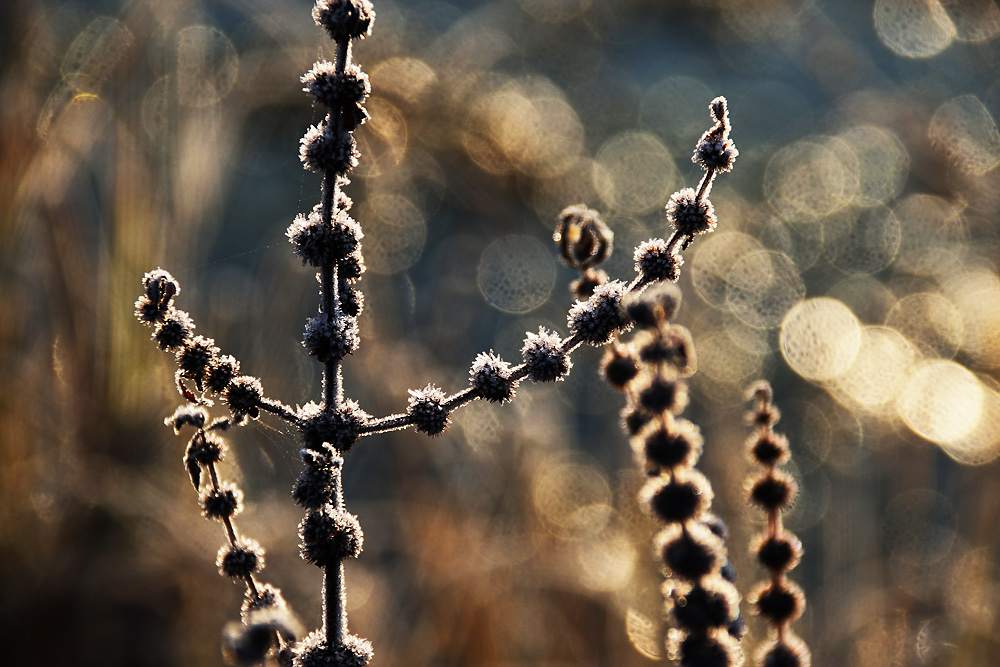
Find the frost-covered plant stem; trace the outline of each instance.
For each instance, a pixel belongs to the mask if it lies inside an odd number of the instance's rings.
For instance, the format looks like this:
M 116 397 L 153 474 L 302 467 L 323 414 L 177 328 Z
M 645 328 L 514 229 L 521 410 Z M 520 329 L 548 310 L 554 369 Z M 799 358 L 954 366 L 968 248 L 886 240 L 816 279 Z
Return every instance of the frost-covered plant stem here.
M 373 655 L 369 642 L 349 634 L 345 602 L 344 560 L 360 554 L 364 540 L 357 518 L 345 510 L 342 485 L 343 457 L 360 437 L 411 427 L 432 437 L 449 427 L 453 411 L 479 398 L 496 404 L 511 401 L 521 381 L 551 382 L 563 379 L 572 369 L 571 353 L 584 343 L 602 347 L 633 325 L 622 300 L 657 282 L 678 280 L 682 252 L 696 235 L 712 231 L 717 223 L 708 195 L 715 176 L 730 169 L 737 152 L 730 139 L 726 99 L 717 97 L 709 106 L 715 125 L 698 141 L 693 160 L 706 170 L 696 192 L 689 187 L 673 195 L 665 210 L 673 231 L 669 241 L 651 239 L 634 250 L 636 277 L 628 285 L 592 267 L 610 253 L 611 235 L 591 210 L 572 206 L 560 216 L 567 235 L 562 251 L 586 271 L 575 289 L 578 299 L 567 314 L 568 335 L 564 338 L 543 327 L 525 338 L 519 364 L 512 366 L 491 351 L 480 353 L 471 365 L 467 387 L 449 395 L 431 384 L 411 391 L 406 411 L 375 419 L 343 394 L 342 361 L 359 347 L 358 319 L 364 297 L 354 286 L 366 269 L 361 251 L 362 226 L 348 214 L 353 202 L 342 190 L 359 157 L 352 132 L 369 118 L 363 104 L 371 91 L 367 75 L 351 61 L 352 41 L 369 35 L 375 16 L 370 0 L 316 0 L 312 16 L 336 44 L 335 62 L 320 61 L 302 78 L 303 88 L 327 114 L 301 138 L 300 158 L 305 168 L 323 175 L 320 203 L 308 214 L 298 215 L 286 232 L 298 258 L 318 271 L 320 290 L 318 314 L 307 320 L 302 345 L 323 367 L 322 399 L 294 409 L 266 396 L 259 378 L 241 373 L 241 363 L 215 346 L 214 340 L 194 335 L 195 324 L 188 314 L 173 307 L 181 286 L 163 269 L 152 271 L 143 278 L 144 293 L 134 305 L 137 319 L 154 329 L 152 338 L 162 350 L 175 353 L 178 369 L 175 377 L 177 389 L 200 418 L 190 421 L 204 438 L 209 396 L 219 396 L 232 414 L 215 424 L 241 425 L 267 411 L 294 426 L 301 436 L 303 469 L 292 491 L 292 499 L 306 511 L 299 526 L 300 554 L 323 571 L 323 626 L 293 646 L 296 667 L 365 667 Z M 295 642 L 294 624 L 273 614 L 286 608 L 275 588 L 259 588 L 251 577 L 245 578 L 249 593 L 243 616 L 245 631 L 232 633 L 229 643 L 240 659 L 261 662 L 273 646 L 258 640 L 261 628 L 277 638 L 279 663 L 290 657 L 284 646 Z M 263 552 L 256 548 L 238 564 L 251 573 L 263 566 Z M 245 549 L 231 522 L 226 524 L 232 549 Z M 198 462 L 208 468 L 216 494 L 221 493 L 213 461 Z M 587 242 L 580 246 L 576 226 Z M 267 612 L 261 621 L 250 612 Z

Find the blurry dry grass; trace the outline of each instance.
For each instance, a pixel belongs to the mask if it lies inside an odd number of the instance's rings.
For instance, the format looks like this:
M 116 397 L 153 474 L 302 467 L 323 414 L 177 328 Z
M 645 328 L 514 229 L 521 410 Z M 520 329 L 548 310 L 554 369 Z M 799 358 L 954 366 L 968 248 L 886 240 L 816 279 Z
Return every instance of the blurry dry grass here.
M 663 231 L 662 204 L 697 169 L 687 161 L 713 95 L 728 95 L 741 158 L 714 196 L 721 231 L 694 245 L 684 269 L 682 321 L 693 330 L 701 361 L 690 414 L 706 431 L 706 465 L 733 536 L 730 546 L 743 582 L 754 579 L 744 546 L 758 519 L 742 508 L 741 388 L 760 374 L 772 377 L 805 494 L 788 520 L 808 551 L 798 575 L 811 605 L 800 626 L 818 665 L 992 665 L 1000 652 L 998 579 L 1000 283 L 997 273 L 1000 159 L 999 11 L 994 2 L 747 0 L 523 0 L 491 3 L 379 2 L 375 33 L 355 54 L 373 79 L 372 122 L 358 133 L 363 159 L 352 187 L 368 260 L 362 349 L 346 366 L 349 393 L 376 415 L 401 409 L 407 389 L 431 382 L 457 390 L 475 353 L 491 347 L 514 359 L 524 330 L 563 325 L 570 272 L 552 264 L 547 227 L 563 205 L 583 201 L 604 211 L 617 236 L 611 275 L 631 275 L 630 246 Z M 297 343 L 303 317 L 314 307 L 311 278 L 286 248 L 283 229 L 314 202 L 318 184 L 295 163 L 296 139 L 314 119 L 296 81 L 321 48 L 304 1 L 24 2 L 0 6 L 0 373 L 0 569 L 4 664 L 217 664 L 220 628 L 236 616 L 240 593 L 211 564 L 222 532 L 201 518 L 180 462 L 183 445 L 160 423 L 179 400 L 168 383 L 172 367 L 130 315 L 142 272 L 160 264 L 181 279 L 180 306 L 286 403 L 313 399 L 319 378 Z M 658 574 L 649 555 L 650 526 L 635 508 L 636 473 L 615 420 L 620 401 L 596 379 L 594 355 L 579 354 L 570 380 L 556 387 L 526 387 L 508 408 L 471 405 L 448 435 L 432 441 L 406 431 L 361 444 L 347 463 L 346 495 L 366 530 L 366 553 L 347 570 L 352 629 L 374 642 L 378 665 L 631 665 L 659 652 Z M 241 526 L 269 549 L 266 573 L 310 625 L 316 620 L 318 579 L 296 554 L 297 513 L 286 497 L 297 468 L 294 438 L 266 420 L 233 436 L 249 507 Z

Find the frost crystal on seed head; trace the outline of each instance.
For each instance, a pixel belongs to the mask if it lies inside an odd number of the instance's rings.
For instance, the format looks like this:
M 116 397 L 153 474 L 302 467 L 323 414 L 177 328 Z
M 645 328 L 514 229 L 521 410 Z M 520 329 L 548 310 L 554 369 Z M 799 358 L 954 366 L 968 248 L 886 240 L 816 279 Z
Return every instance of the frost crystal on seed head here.
M 530 379 L 537 382 L 555 381 L 561 379 L 569 373 L 572 367 L 572 363 L 569 357 L 561 347 L 562 342 L 559 335 L 540 326 L 538 335 L 528 332 L 522 348 L 522 356 Z
M 412 417 L 417 430 L 432 436 L 440 434 L 451 422 L 449 413 L 442 404 L 446 397 L 445 392 L 429 383 L 424 389 L 414 390 L 409 390 L 410 398 L 408 404 L 407 414 Z
M 667 219 L 677 232 L 685 236 L 692 236 L 713 231 L 716 226 L 717 221 L 712 204 L 707 198 L 699 199 L 693 188 L 685 188 L 672 195 L 666 207 L 666 215 Z
M 489 353 L 480 353 L 476 358 L 470 370 L 470 383 L 477 395 L 491 402 L 503 403 L 512 399 L 514 394 L 514 384 L 510 377 L 511 373 L 509 363 L 505 362 L 491 350 Z

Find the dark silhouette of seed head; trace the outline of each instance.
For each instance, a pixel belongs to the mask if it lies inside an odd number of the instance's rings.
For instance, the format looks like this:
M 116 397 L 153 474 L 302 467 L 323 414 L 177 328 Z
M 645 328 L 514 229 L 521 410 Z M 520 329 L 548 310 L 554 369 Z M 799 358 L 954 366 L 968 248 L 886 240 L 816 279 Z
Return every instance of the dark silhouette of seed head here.
M 237 579 L 244 579 L 264 568 L 264 552 L 256 541 L 241 537 L 236 544 L 226 545 L 220 549 L 217 560 L 217 564 L 222 575 Z
M 411 417 L 417 430 L 431 436 L 440 435 L 451 422 L 448 410 L 444 407 L 443 403 L 446 396 L 442 390 L 433 385 L 429 384 L 421 390 L 409 390 L 410 397 L 408 404 L 407 414 Z

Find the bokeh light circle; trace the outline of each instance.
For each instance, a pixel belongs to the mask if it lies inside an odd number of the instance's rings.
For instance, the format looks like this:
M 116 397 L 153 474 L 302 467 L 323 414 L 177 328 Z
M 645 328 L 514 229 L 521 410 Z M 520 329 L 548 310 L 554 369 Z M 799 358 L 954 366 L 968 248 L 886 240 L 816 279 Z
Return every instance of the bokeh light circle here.
M 824 243 L 832 263 L 847 274 L 868 274 L 877 272 L 890 264 L 898 251 L 902 236 L 899 222 L 891 210 L 879 204 L 868 208 L 848 207 L 824 221 Z
M 739 318 L 752 327 L 763 329 L 775 328 L 779 326 L 785 314 L 805 296 L 805 286 L 793 261 L 781 252 L 759 251 L 746 254 L 732 266 L 727 283 L 727 304 Z
M 980 176 L 990 171 L 1000 163 L 1000 134 L 995 120 L 980 100 L 972 95 L 962 95 L 949 100 L 937 109 L 930 123 L 928 131 L 929 138 L 934 145 L 948 156 L 949 160 L 961 170 L 974 176 Z
M 869 125 L 854 127 L 839 135 L 840 139 L 848 144 L 856 156 L 859 169 L 859 181 L 856 199 L 859 203 L 883 203 L 895 196 L 901 190 L 909 171 L 909 155 L 898 137 L 885 129 Z
M 721 307 L 725 305 L 728 292 L 728 282 L 731 268 L 743 257 L 754 252 L 764 252 L 764 248 L 758 240 L 748 235 L 736 232 L 717 232 L 710 235 L 695 247 L 694 255 L 690 258 L 692 279 L 695 289 L 702 298 L 713 306 Z
M 391 274 L 405 271 L 415 264 L 423 252 L 427 231 L 424 213 L 410 200 L 395 194 L 376 194 L 366 199 L 360 207 L 358 218 L 364 221 L 365 236 L 362 242 L 365 262 L 369 270 L 382 274 Z
M 984 386 L 969 370 L 954 362 L 946 360 L 931 360 L 918 365 L 900 396 L 898 406 L 899 415 L 915 433 L 937 444 L 960 442 L 976 428 L 983 414 Z
M 861 328 L 857 319 L 847 306 L 834 299 L 819 297 L 800 302 L 787 313 L 781 324 L 779 342 L 782 354 L 792 370 L 808 380 L 819 382 L 831 381 L 845 374 L 853 364 L 859 352 L 861 341 Z
M 846 143 L 830 138 L 816 138 L 793 143 L 776 152 L 767 167 L 765 174 L 765 191 L 772 208 L 782 219 L 804 222 L 826 216 L 850 202 L 855 195 L 859 182 L 857 158 Z
M 892 328 L 870 326 L 862 329 L 859 350 L 852 365 L 836 382 L 836 389 L 848 400 L 851 405 L 872 413 L 882 413 L 894 408 L 897 395 L 904 387 L 916 357 L 915 350 L 904 337 Z
M 963 336 L 963 325 L 960 313 L 945 297 L 934 293 L 918 293 L 904 297 L 895 304 L 886 319 L 886 325 L 898 330 L 905 337 L 922 353 L 928 356 L 948 359 L 953 357 L 961 344 Z
M 177 70 L 176 79 L 178 100 L 183 104 L 196 107 L 202 107 L 214 104 L 221 100 L 229 91 L 236 79 L 239 59 L 235 48 L 227 37 L 216 29 L 204 26 L 193 26 L 180 31 L 177 38 Z
M 478 268 L 478 285 L 485 298 L 495 307 L 505 312 L 522 313 L 532 310 L 546 301 L 555 283 L 556 269 L 549 250 L 534 238 L 523 236 L 508 236 L 495 241 L 484 250 Z
M 874 22 L 877 35 L 884 45 L 899 56 L 911 58 L 926 58 L 937 55 L 949 46 L 956 37 L 956 28 L 939 0 L 877 0 L 874 9 Z
M 677 177 L 676 168 L 667 148 L 653 135 L 640 132 L 626 132 L 610 138 L 596 154 L 593 172 L 594 186 L 607 207 L 613 210 L 630 214 L 648 213 L 664 205 L 672 191 L 676 189 Z

